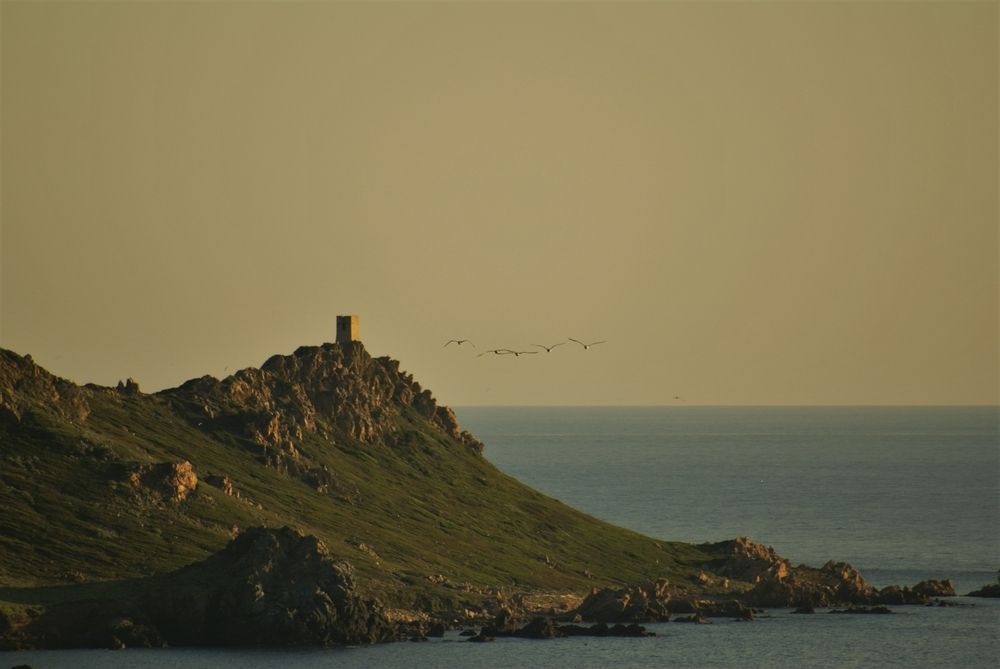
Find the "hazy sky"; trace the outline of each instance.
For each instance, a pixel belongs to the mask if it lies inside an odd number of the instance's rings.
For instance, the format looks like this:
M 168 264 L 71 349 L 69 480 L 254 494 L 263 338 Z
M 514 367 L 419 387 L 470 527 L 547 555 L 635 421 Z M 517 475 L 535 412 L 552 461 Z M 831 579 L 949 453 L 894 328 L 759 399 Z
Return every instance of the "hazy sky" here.
M 0 343 L 75 381 L 109 384 L 130 375 L 151 391 L 206 373 L 218 376 L 303 345 L 333 340 L 336 314 L 360 313 L 362 338 L 373 354 L 392 356 L 448 404 L 957 404 L 998 402 L 998 3 L 535 3 L 531 4 L 29 3 L 2 3 L 2 289 Z M 528 348 L 572 337 L 609 342 L 586 352 L 574 345 L 531 356 L 481 357 L 443 342 L 467 336 L 479 346 Z

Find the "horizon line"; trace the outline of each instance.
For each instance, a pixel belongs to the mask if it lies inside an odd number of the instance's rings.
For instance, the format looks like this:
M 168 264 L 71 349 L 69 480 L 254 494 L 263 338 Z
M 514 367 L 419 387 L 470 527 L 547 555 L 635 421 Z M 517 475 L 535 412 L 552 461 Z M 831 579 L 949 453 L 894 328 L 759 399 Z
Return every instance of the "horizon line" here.
M 900 403 L 840 404 L 762 404 L 662 403 L 660 404 L 448 404 L 453 408 L 989 408 L 1000 409 L 1000 403 L 994 404 L 987 403 L 967 404 L 910 404 Z

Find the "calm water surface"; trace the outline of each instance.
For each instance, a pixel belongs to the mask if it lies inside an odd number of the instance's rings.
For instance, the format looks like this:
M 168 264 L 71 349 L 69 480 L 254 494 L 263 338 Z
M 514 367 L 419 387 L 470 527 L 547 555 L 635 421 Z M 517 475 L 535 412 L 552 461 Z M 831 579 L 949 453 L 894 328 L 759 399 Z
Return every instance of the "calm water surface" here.
M 487 444 L 486 456 L 502 470 L 552 496 L 603 519 L 664 539 L 708 542 L 747 534 L 796 562 L 819 565 L 829 559 L 850 561 L 874 584 L 911 584 L 925 578 L 953 578 L 961 593 L 995 580 L 1000 563 L 1000 445 L 997 408 L 462 408 L 459 421 Z M 37 668 L 104 667 L 304 667 L 653 667 L 873 667 L 995 667 L 1000 656 L 1000 607 L 995 600 L 958 599 L 964 606 L 951 608 L 901 607 L 892 616 L 797 616 L 781 610 L 747 625 L 722 621 L 710 626 L 669 624 L 648 626 L 659 635 L 650 639 L 558 640 L 543 642 L 510 639 L 488 644 L 465 644 L 452 635 L 440 642 L 390 644 L 371 648 L 292 651 L 151 650 L 0 653 L 0 669 L 24 662 Z

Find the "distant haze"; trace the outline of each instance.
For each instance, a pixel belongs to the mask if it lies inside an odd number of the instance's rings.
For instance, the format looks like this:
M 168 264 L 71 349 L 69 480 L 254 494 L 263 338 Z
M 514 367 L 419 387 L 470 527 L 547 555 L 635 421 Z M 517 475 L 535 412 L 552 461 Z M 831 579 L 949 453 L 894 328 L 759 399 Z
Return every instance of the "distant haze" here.
M 447 404 L 996 404 L 998 398 L 998 3 L 44 3 L 4 1 L 2 5 L 2 288 L 0 343 L 75 381 L 108 384 L 132 375 L 147 392 L 205 374 L 221 376 L 299 346 L 333 340 L 336 314 L 361 314 L 361 337 L 372 354 L 393 356 Z M 482 356 L 444 341 L 468 337 L 480 347 L 528 348 L 569 338 L 609 341 L 586 352 L 574 343 L 532 356 Z

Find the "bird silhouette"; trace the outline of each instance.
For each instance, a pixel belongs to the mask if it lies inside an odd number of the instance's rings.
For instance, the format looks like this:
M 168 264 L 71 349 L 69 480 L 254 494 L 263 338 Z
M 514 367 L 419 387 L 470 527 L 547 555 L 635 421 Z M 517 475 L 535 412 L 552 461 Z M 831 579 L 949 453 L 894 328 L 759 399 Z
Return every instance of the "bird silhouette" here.
M 511 353 L 509 349 L 491 349 L 493 350 L 488 350 L 481 353 L 476 357 L 481 357 L 490 353 L 498 355 L 502 355 Z
M 537 354 L 540 352 L 534 351 L 517 351 L 509 349 L 503 349 L 501 355 L 513 354 L 515 357 L 526 354 Z
M 567 342 L 561 342 L 548 346 L 536 344 L 531 344 L 544 349 L 548 354 L 554 348 L 561 345 L 563 345 Z
M 464 343 L 470 343 L 474 347 L 476 347 L 474 343 L 467 339 L 451 339 L 446 342 L 443 347 L 445 347 L 452 343 L 455 343 L 460 346 Z
M 585 349 L 583 350 L 588 350 L 592 346 L 598 345 L 599 344 L 606 343 L 607 340 L 603 340 L 594 342 L 588 344 L 572 338 L 568 338 L 569 340 L 577 343 L 581 345 Z

